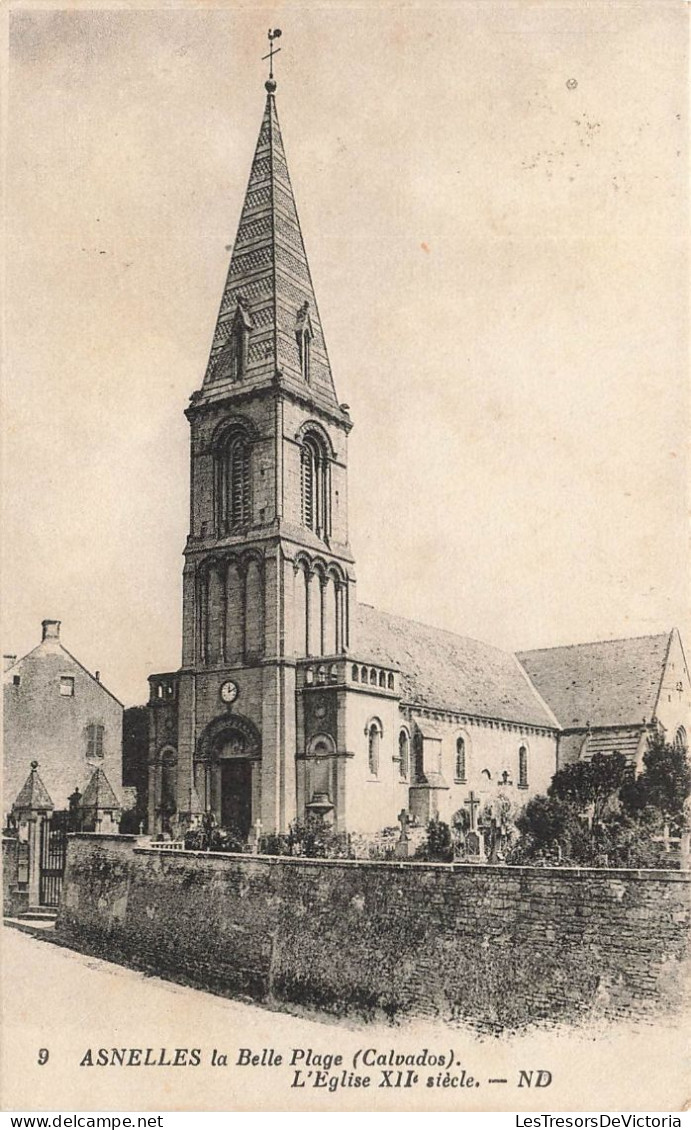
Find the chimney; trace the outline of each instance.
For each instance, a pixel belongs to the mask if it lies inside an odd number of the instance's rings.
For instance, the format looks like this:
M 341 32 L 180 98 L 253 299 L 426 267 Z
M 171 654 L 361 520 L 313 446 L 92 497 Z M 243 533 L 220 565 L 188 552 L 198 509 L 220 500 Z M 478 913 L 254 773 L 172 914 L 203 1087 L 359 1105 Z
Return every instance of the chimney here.
M 3 657 L 3 671 L 7 671 L 14 665 L 17 659 L 17 655 L 5 654 Z
M 42 621 L 42 640 L 44 641 L 50 639 L 59 640 L 61 621 L 57 620 L 47 619 Z

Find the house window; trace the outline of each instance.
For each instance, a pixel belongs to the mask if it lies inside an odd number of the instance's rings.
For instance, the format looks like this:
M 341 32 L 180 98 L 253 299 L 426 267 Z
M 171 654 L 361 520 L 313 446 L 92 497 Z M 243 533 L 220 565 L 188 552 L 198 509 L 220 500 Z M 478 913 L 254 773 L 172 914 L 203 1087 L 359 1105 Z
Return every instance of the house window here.
M 377 720 L 373 720 L 368 727 L 368 764 L 370 775 L 374 777 L 378 776 L 379 768 L 380 748 L 382 731 L 381 724 Z
M 61 676 L 59 689 L 60 691 L 60 695 L 64 697 L 74 697 L 74 684 L 75 682 L 74 677 L 66 676 Z
M 91 724 L 87 726 L 87 758 L 103 758 L 104 754 L 103 752 L 104 726 L 100 724 Z
M 399 736 L 399 769 L 400 777 L 404 780 L 408 778 L 410 770 L 410 741 L 409 736 L 406 730 L 401 730 Z
M 300 450 L 302 524 L 321 536 L 328 532 L 329 522 L 328 478 L 328 463 L 323 445 L 315 435 L 309 434 L 304 438 Z
M 466 778 L 466 747 L 465 740 L 462 736 L 458 736 L 456 743 L 456 752 L 455 773 L 456 781 L 465 782 Z
M 221 532 L 249 525 L 251 518 L 250 465 L 250 445 L 247 435 L 242 431 L 234 430 L 223 440 L 217 455 L 217 486 L 218 524 Z
M 526 746 L 521 746 L 519 749 L 519 763 L 518 786 L 520 788 L 528 788 L 528 752 Z

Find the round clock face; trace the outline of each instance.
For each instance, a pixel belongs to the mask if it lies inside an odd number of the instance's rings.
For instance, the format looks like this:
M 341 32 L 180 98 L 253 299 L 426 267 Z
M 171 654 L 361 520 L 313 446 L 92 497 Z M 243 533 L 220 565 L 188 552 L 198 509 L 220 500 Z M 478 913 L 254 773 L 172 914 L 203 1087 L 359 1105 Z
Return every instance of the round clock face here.
M 238 688 L 237 684 L 230 680 L 223 683 L 220 689 L 220 695 L 223 702 L 228 703 L 232 703 L 237 698 L 238 692 Z

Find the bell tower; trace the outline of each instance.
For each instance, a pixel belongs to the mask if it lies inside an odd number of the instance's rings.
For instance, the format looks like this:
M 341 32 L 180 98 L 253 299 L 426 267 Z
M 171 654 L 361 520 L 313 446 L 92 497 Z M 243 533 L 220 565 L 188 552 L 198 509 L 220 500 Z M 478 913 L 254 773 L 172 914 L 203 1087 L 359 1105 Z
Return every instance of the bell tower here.
M 202 386 L 192 396 L 186 412 L 191 431 L 190 528 L 184 553 L 182 666 L 177 674 L 151 676 L 150 829 L 162 828 L 173 809 L 178 828 L 193 815 L 210 811 L 218 822 L 246 837 L 261 822 L 262 832 L 285 831 L 296 815 L 296 668 L 307 655 L 334 661 L 348 650 L 350 610 L 354 605 L 354 577 L 347 522 L 347 439 L 351 423 L 347 407 L 338 402 L 286 161 L 276 107 L 276 81 L 270 75 L 260 130 Z M 166 729 L 169 736 L 168 777 L 162 752 Z

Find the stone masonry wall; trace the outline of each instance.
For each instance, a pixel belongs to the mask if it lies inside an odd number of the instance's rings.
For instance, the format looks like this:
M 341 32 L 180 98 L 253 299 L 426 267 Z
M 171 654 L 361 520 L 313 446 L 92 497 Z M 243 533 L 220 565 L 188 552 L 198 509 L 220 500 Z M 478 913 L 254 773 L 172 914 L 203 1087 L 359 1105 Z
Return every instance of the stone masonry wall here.
M 485 1028 L 520 1025 L 539 1018 L 573 1019 L 586 1013 L 643 1017 L 680 1007 L 689 963 L 691 872 L 513 868 L 458 865 L 311 860 L 162 851 L 138 847 L 124 837 L 82 836 L 71 837 L 64 894 L 56 929 L 73 946 L 230 995 L 306 1004 L 339 1014 L 395 1017 L 410 1014 L 468 1019 Z
M 2 841 L 3 902 L 3 915 L 13 917 L 28 910 L 29 898 L 27 869 L 20 868 L 20 854 L 22 850 L 26 851 L 27 844 L 22 845 L 16 837 L 7 837 L 3 836 Z

